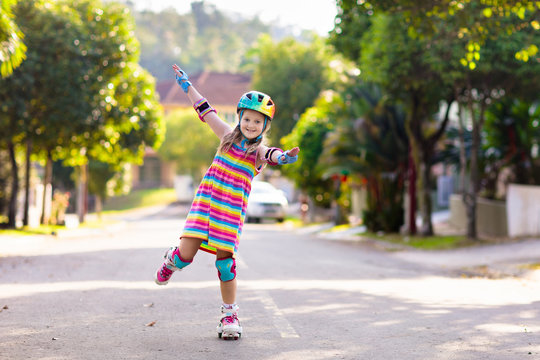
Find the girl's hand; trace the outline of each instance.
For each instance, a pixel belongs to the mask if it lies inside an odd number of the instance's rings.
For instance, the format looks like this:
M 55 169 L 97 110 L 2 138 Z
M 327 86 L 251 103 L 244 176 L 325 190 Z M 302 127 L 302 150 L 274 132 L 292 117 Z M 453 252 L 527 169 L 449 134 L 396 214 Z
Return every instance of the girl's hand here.
M 177 83 L 181 86 L 184 92 L 186 93 L 188 92 L 188 88 L 193 84 L 187 80 L 189 79 L 187 73 L 184 72 L 178 65 L 174 64 L 172 67 L 175 72 L 176 76 Z
M 292 149 L 287 151 L 288 155 L 292 157 L 297 156 L 300 150 L 299 147 L 295 147 Z
M 296 147 L 292 149 L 284 152 L 283 154 L 278 157 L 278 163 L 279 165 L 290 164 L 296 162 L 298 158 L 299 149 L 300 148 Z

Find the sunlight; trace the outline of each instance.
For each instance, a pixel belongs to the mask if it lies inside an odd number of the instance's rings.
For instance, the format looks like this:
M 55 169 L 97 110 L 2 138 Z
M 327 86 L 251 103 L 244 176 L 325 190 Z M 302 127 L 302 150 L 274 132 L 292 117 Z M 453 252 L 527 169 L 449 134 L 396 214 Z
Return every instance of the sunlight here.
M 15 297 L 71 291 L 79 292 L 82 291 L 93 291 L 106 289 L 125 290 L 147 290 L 156 291 L 165 288 L 159 288 L 154 282 L 146 281 L 135 282 L 123 281 L 78 281 L 74 282 L 63 282 L 28 284 L 22 284 L 0 285 L 0 299 L 5 299 Z M 172 286 L 169 284 L 168 288 L 200 289 L 205 288 L 218 287 L 219 284 L 215 281 L 207 281 L 205 282 L 182 283 L 181 286 Z
M 513 279 L 494 280 L 477 278 L 471 279 L 434 277 L 406 279 L 360 280 L 269 280 L 244 281 L 239 278 L 239 291 L 270 291 L 274 290 L 301 291 L 324 291 L 353 293 L 397 299 L 407 302 L 412 302 L 436 308 L 445 307 L 480 308 L 520 304 L 530 304 L 540 301 L 540 283 L 532 281 L 517 281 Z M 164 291 L 175 289 L 197 289 L 218 288 L 218 282 L 213 281 L 205 281 L 169 283 L 167 287 L 159 288 L 151 281 L 140 281 L 136 282 L 122 281 L 92 281 L 60 282 L 29 284 L 0 284 L 0 298 L 8 298 L 46 293 L 50 293 L 70 291 L 88 291 L 104 289 Z M 307 312 L 307 307 L 302 310 Z
M 337 315 L 345 315 L 352 314 L 357 312 L 361 309 L 364 309 L 368 307 L 366 304 L 360 304 L 362 303 L 354 304 L 333 303 L 331 304 L 318 305 L 306 306 L 308 305 L 301 306 L 297 306 L 293 309 L 282 310 L 285 315 L 292 314 L 306 314 L 318 312 L 330 312 Z
M 532 332 L 536 332 L 540 331 L 540 327 L 529 327 L 524 324 L 517 325 L 517 324 L 492 323 L 490 324 L 484 324 L 476 326 L 476 329 L 481 330 L 486 332 L 497 333 L 501 333 L 508 334 L 512 333 L 516 334 L 517 333 Z

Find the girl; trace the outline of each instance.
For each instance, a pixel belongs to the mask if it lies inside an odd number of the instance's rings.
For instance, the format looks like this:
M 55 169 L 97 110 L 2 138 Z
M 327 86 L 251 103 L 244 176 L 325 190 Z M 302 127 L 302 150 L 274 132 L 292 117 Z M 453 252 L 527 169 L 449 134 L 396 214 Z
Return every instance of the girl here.
M 222 316 L 217 328 L 218 337 L 238 339 L 243 331 L 236 316 L 239 308 L 236 304 L 236 255 L 245 215 L 253 177 L 259 173 L 266 164 L 279 165 L 295 162 L 298 157 L 299 147 L 284 152 L 280 149 L 267 147 L 262 144 L 264 134 L 268 131 L 275 112 L 275 106 L 270 97 L 262 92 L 250 91 L 240 98 L 237 108 L 239 123 L 234 129 L 220 118 L 206 99 L 202 97 L 189 80 L 187 74 L 175 64 L 173 68 L 176 74 L 177 81 L 192 103 L 202 122 L 206 122 L 221 141 L 219 148 L 197 191 L 186 221 L 179 246 L 170 248 L 164 256 L 165 260 L 155 275 L 155 280 L 158 285 L 166 285 L 174 272 L 190 265 L 199 249 L 216 255 L 216 264 L 223 303 L 221 307 Z

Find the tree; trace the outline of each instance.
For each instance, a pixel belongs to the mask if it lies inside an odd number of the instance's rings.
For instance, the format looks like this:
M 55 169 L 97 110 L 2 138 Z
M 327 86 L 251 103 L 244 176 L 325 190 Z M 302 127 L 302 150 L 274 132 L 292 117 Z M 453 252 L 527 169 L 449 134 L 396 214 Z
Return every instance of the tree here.
M 162 112 L 157 99 L 154 80 L 149 73 L 134 63 L 127 63 L 125 74 L 117 77 L 110 84 L 110 107 L 106 107 L 103 116 L 110 125 L 105 127 L 105 137 L 88 149 L 88 177 L 89 193 L 96 196 L 96 206 L 99 214 L 103 202 L 111 195 L 118 195 L 126 193 L 129 189 L 127 178 L 127 164 L 134 163 L 141 163 L 146 147 L 159 148 L 165 136 L 165 128 L 161 117 Z
M 518 59 L 515 55 L 527 40 L 531 32 L 536 31 L 525 27 L 522 31 L 508 32 L 501 31 L 494 39 L 494 32 L 478 50 L 475 65 L 464 67 L 467 61 L 461 61 L 461 65 L 452 66 L 446 71 L 456 73 L 459 66 L 461 72 L 454 76 L 454 87 L 458 102 L 467 112 L 471 125 L 472 130 L 471 149 L 469 163 L 470 176 L 469 187 L 463 191 L 463 200 L 466 206 L 467 214 L 467 236 L 472 239 L 477 238 L 476 225 L 476 199 L 480 190 L 481 178 L 481 140 L 485 118 L 486 110 L 490 104 L 506 96 L 511 98 L 516 97 L 527 99 L 535 99 L 536 95 L 540 90 L 539 85 L 533 80 L 540 71 L 540 64 L 536 62 L 525 62 Z M 502 20 L 506 23 L 516 23 L 521 21 L 519 16 L 510 16 Z M 446 42 L 452 41 L 448 36 Z M 471 17 L 476 16 L 472 12 Z
M 178 14 L 172 7 L 157 13 L 149 11 L 138 12 L 134 11 L 136 25 L 135 34 L 141 45 L 141 65 L 152 73 L 158 80 L 171 79 L 170 64 L 178 63 L 189 73 L 194 73 L 205 70 L 236 73 L 246 71 L 243 67 L 245 63 L 245 55 L 249 48 L 254 45 L 260 33 L 269 33 L 271 27 L 263 23 L 256 17 L 249 19 L 244 19 L 237 16 L 232 17 L 219 11 L 214 5 L 201 1 L 193 1 L 191 12 L 186 14 Z
M 21 141 L 25 143 L 26 154 L 24 224 L 28 224 L 28 198 L 31 154 L 36 147 L 48 160 L 47 173 L 49 177 L 52 160 L 51 151 L 61 143 L 69 143 L 75 123 L 73 118 L 81 118 L 91 111 L 88 103 L 83 101 L 85 96 L 81 94 L 83 83 L 81 67 L 76 59 L 82 57 L 75 44 L 81 36 L 81 32 L 76 26 L 72 26 L 72 12 L 48 7 L 44 1 L 25 1 L 18 4 L 15 8 L 18 22 L 27 35 L 26 41 L 29 47 L 26 60 L 12 76 L 17 83 L 6 82 L 11 92 L 6 97 L 11 104 L 19 100 L 24 102 L 24 111 L 15 119 L 20 123 L 23 137 Z M 72 76 L 64 76 L 67 72 Z M 16 94 L 22 90 L 24 94 Z
M 475 68 L 479 59 L 479 52 L 488 40 L 495 40 L 500 33 L 509 34 L 526 31 L 529 35 L 520 48 L 514 50 L 512 54 L 516 59 L 526 62 L 533 58 L 539 52 L 535 32 L 540 30 L 540 25 L 537 14 L 540 9 L 540 3 L 531 1 L 509 0 L 479 0 L 475 1 L 467 0 L 462 1 L 446 0 L 379 0 L 375 2 L 367 1 L 360 2 L 362 8 L 373 13 L 376 10 L 399 14 L 408 25 L 408 31 L 413 36 L 430 37 L 439 32 L 441 23 L 451 22 L 455 25 L 453 35 L 461 40 L 462 46 L 461 50 L 463 65 L 473 69 Z M 339 0 L 338 3 L 349 8 L 356 5 L 357 1 L 347 0 Z M 508 18 L 513 18 L 517 21 L 507 22 Z
M 540 108 L 535 104 L 521 100 L 507 98 L 492 104 L 486 111 L 486 119 L 484 129 L 484 140 L 482 145 L 484 157 L 484 175 L 481 185 L 481 190 L 484 196 L 495 198 L 497 194 L 497 186 L 501 171 L 506 168 L 511 169 L 511 177 L 506 180 L 519 184 L 540 185 L 540 159 L 538 155 L 538 148 L 540 141 Z
M 534 71 L 527 78 L 510 74 L 516 65 L 515 60 L 526 62 L 539 51 L 534 41 L 536 32 L 540 27 L 536 17 L 540 4 L 531 2 L 523 3 L 519 1 L 505 0 L 495 2 L 487 0 L 473 1 L 460 1 L 442 0 L 434 1 L 386 0 L 374 3 L 364 1 L 357 12 L 372 15 L 378 11 L 388 12 L 402 17 L 407 24 L 409 37 L 436 45 L 440 54 L 449 54 L 451 61 L 444 62 L 437 61 L 440 75 L 453 83 L 454 94 L 460 103 L 466 105 L 472 121 L 472 144 L 470 164 L 471 188 L 463 194 L 468 216 L 468 238 L 476 238 L 476 197 L 479 188 L 478 151 L 486 106 L 496 98 L 499 91 L 509 91 L 517 85 L 516 80 L 530 84 L 530 77 L 539 73 Z M 526 66 L 518 66 L 519 73 L 523 74 L 522 68 L 530 70 L 539 67 L 537 62 Z M 352 0 L 342 0 L 347 9 L 356 7 Z M 520 46 L 516 48 L 513 42 L 508 39 L 519 39 Z M 460 65 L 455 63 L 455 56 L 459 56 Z M 456 52 L 456 45 L 460 45 L 460 50 Z M 505 61 L 500 61 L 500 55 Z
M 169 114 L 165 117 L 166 129 L 166 135 L 163 143 L 158 152 L 163 159 L 174 162 L 179 173 L 191 175 L 198 182 L 211 162 L 219 145 L 219 140 L 212 131 L 206 124 L 200 122 L 195 114 L 190 110 L 178 110 Z
M 138 65 L 139 55 L 139 45 L 134 36 L 134 21 L 129 12 L 124 6 L 114 3 L 103 3 L 97 0 L 79 0 L 74 6 L 77 15 L 90 21 L 83 22 L 85 37 L 79 44 L 87 55 L 88 71 L 83 77 L 90 94 L 86 99 L 92 107 L 92 112 L 87 114 L 86 119 L 73 141 L 76 149 L 84 149 L 84 153 L 71 153 L 62 155 L 73 165 L 81 166 L 82 180 L 86 178 L 86 163 L 89 158 L 116 165 L 118 169 L 128 162 L 141 162 L 145 147 L 159 147 L 164 135 L 161 111 L 155 90 L 155 83 L 150 74 Z M 79 209 L 80 220 L 84 220 L 85 206 Z
M 367 190 L 367 208 L 363 215 L 364 223 L 370 231 L 398 232 L 403 222 L 403 193 L 408 161 L 408 140 L 405 128 L 405 114 L 403 110 L 386 102 L 386 98 L 379 87 L 371 84 L 353 82 L 340 96 L 345 99 L 335 120 L 335 126 L 327 136 L 319 163 L 324 165 L 327 174 L 350 174 L 366 182 Z
M 328 206 L 331 199 L 331 194 L 329 190 L 332 186 L 331 180 L 324 176 L 325 168 L 319 164 L 319 160 L 324 148 L 324 142 L 327 135 L 334 126 L 335 117 L 337 108 L 342 106 L 339 96 L 334 93 L 326 93 L 318 98 L 314 106 L 309 108 L 303 113 L 290 134 L 283 138 L 282 142 L 285 148 L 300 147 L 302 154 L 295 163 L 282 168 L 281 171 L 295 182 L 296 187 L 302 190 L 306 194 L 317 204 L 321 206 Z
M 7 226 L 13 229 L 16 225 L 17 203 L 17 196 L 19 192 L 19 168 L 16 157 L 17 151 L 17 145 L 20 140 L 24 138 L 24 124 L 21 120 L 27 112 L 27 106 L 28 94 L 26 85 L 31 79 L 27 76 L 19 77 L 11 76 L 0 80 L 0 143 L 3 150 L 7 151 L 8 155 L 10 172 L 10 192 L 8 204 L 8 221 Z
M 20 30 L 14 20 L 14 16 L 12 12 L 13 5 L 16 5 L 18 0 L 3 0 L 0 4 L 0 77 L 5 77 L 11 74 L 14 68 L 20 65 L 25 58 L 26 46 L 23 42 L 24 35 Z
M 2 146 L 0 146 L 0 227 L 4 222 L 4 214 L 6 214 L 6 210 L 8 205 L 8 197 L 10 193 L 10 182 L 9 184 L 10 171 L 8 161 L 8 155 L 5 148 Z
M 374 13 L 372 7 L 366 10 L 352 5 L 344 0 L 341 18 L 340 27 L 333 30 L 336 35 L 332 37 L 334 45 L 348 56 L 359 56 L 353 60 L 358 63 L 363 77 L 367 80 L 379 84 L 394 101 L 403 103 L 408 114 L 406 124 L 417 174 L 419 174 L 418 184 L 423 224 L 421 231 L 422 235 L 431 235 L 433 231 L 431 220 L 431 186 L 430 175 L 435 145 L 441 137 L 448 122 L 448 110 L 438 124 L 435 116 L 438 112 L 441 100 L 445 100 L 448 109 L 453 99 L 452 87 L 436 66 L 447 59 L 440 58 L 432 50 L 433 45 L 429 41 L 411 37 L 406 30 L 406 25 L 398 15 L 394 16 L 382 13 Z M 356 23 L 359 27 L 365 29 L 362 39 L 355 44 L 353 49 L 348 48 L 353 43 L 339 38 L 349 36 L 345 31 L 355 28 Z M 350 36 L 356 36 L 355 31 Z
M 129 166 L 120 167 L 112 164 L 90 159 L 88 162 L 88 172 L 89 176 L 88 181 L 88 193 L 95 195 L 95 210 L 100 218 L 104 202 L 110 196 L 127 194 L 131 188 L 129 180 L 130 182 Z
M 285 39 L 275 44 L 268 35 L 264 35 L 259 38 L 259 42 L 249 55 L 256 65 L 253 76 L 253 87 L 270 95 L 276 104 L 276 114 L 272 124 L 270 135 L 271 142 L 277 145 L 282 137 L 290 133 L 303 112 L 313 104 L 327 83 L 327 69 L 328 57 L 322 39 L 315 36 L 312 43 L 308 45 L 304 45 L 291 38 Z
M 68 165 L 84 167 L 89 157 L 120 166 L 129 161 L 137 162 L 142 159 L 145 146 L 159 146 L 164 130 L 161 121 L 161 109 L 158 102 L 153 78 L 138 65 L 138 44 L 133 37 L 133 21 L 125 8 L 114 3 L 104 4 L 97 0 L 82 0 L 68 3 L 31 0 L 20 3 L 16 10 L 19 19 L 27 34 L 27 41 L 33 45 L 28 52 L 28 59 L 0 87 L 0 94 L 7 100 L 1 110 L 0 117 L 6 130 L 2 135 L 12 142 L 32 142 L 36 150 L 47 162 L 45 184 L 51 183 L 52 160 L 64 158 Z

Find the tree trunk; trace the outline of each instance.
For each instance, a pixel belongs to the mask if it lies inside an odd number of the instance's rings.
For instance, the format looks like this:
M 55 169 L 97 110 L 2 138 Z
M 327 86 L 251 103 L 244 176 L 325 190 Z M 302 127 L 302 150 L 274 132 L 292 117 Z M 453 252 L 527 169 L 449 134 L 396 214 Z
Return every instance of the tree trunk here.
M 465 184 L 467 164 L 466 154 L 465 133 L 465 126 L 463 120 L 462 106 L 458 102 L 458 110 L 459 130 L 458 134 L 459 134 L 460 147 L 459 156 L 460 170 L 459 175 L 459 179 L 458 192 L 464 195 L 465 191 Z
M 473 124 L 472 133 L 471 153 L 470 158 L 470 180 L 469 189 L 464 196 L 464 201 L 467 208 L 467 214 L 468 218 L 467 225 L 467 237 L 470 239 L 477 239 L 477 231 L 476 227 L 477 221 L 476 217 L 477 199 L 479 188 L 479 183 L 478 154 L 481 144 L 480 136 L 484 120 L 484 115 L 486 104 L 486 97 L 481 98 L 480 103 L 480 111 L 477 121 L 475 118 L 472 95 L 469 89 L 469 107 Z
M 423 236 L 433 236 L 433 227 L 431 218 L 432 208 L 431 201 L 430 177 L 431 164 L 430 159 L 427 155 L 425 151 L 423 151 L 420 157 L 419 167 L 420 183 L 421 185 L 419 189 L 420 194 L 420 199 L 422 203 L 421 209 L 422 221 L 422 226 L 419 233 Z
M 422 123 L 424 119 L 421 106 L 421 94 L 413 94 L 411 101 L 411 114 L 409 122 L 409 128 L 408 132 L 413 156 L 417 171 L 417 188 L 420 205 L 422 220 L 422 226 L 419 233 L 423 236 L 429 236 L 433 235 L 433 229 L 431 219 L 431 198 L 429 184 L 429 173 L 431 168 L 428 145 L 432 141 L 425 138 L 422 132 Z
M 8 148 L 11 165 L 12 179 L 12 185 L 9 205 L 8 212 L 8 228 L 16 228 L 17 201 L 19 187 L 18 170 L 18 166 L 16 161 L 15 150 L 15 146 L 12 141 L 8 141 Z
M 416 165 L 413 156 L 411 147 L 409 147 L 408 171 L 407 178 L 407 192 L 408 196 L 405 202 L 406 209 L 405 214 L 405 221 L 404 226 L 401 230 L 403 234 L 411 235 L 415 235 L 417 233 L 416 222 L 416 211 L 417 207 L 416 194 Z
M 77 212 L 79 219 L 80 224 L 84 223 L 85 217 L 87 210 L 87 169 L 89 165 L 85 164 L 78 167 L 79 172 L 77 188 Z
M 421 137 L 418 116 L 418 112 L 419 104 L 417 96 L 415 94 L 411 94 L 410 104 L 411 108 L 410 115 L 406 117 L 405 127 L 409 140 L 409 209 L 408 230 L 411 235 L 416 233 L 416 210 L 417 206 L 416 192 L 418 185 L 417 171 L 419 163 L 418 159 L 419 155 L 419 145 L 418 138 Z
M 467 221 L 467 239 L 476 239 L 477 234 L 476 231 L 476 208 L 477 204 L 476 201 L 476 197 L 473 193 L 470 189 L 463 193 L 463 201 L 465 205 L 466 209 Z
M 334 211 L 334 219 L 335 225 L 339 225 L 344 224 L 347 222 L 345 218 L 342 210 L 339 204 L 339 199 L 341 195 L 341 180 L 338 178 L 334 180 L 334 198 L 332 202 L 332 206 Z
M 101 196 L 100 195 L 96 195 L 95 198 L 95 209 L 99 220 L 103 219 L 102 218 L 103 201 Z
M 50 151 L 47 151 L 47 156 L 45 172 L 44 179 L 44 186 L 42 207 L 41 224 L 48 224 L 50 220 L 51 210 L 51 206 L 49 194 L 47 190 L 50 185 L 51 185 L 52 181 L 52 173 L 53 169 L 52 156 Z
M 25 187 L 24 202 L 24 206 L 23 225 L 26 226 L 29 224 L 29 220 L 30 190 L 30 184 L 31 158 L 30 160 L 32 149 L 32 142 L 29 138 L 26 142 L 26 146 L 25 179 Z
M 469 188 L 464 192 L 463 199 L 466 206 L 467 220 L 467 237 L 472 240 L 477 238 L 476 220 L 477 194 L 477 184 L 476 180 L 478 176 L 478 161 L 477 146 L 475 138 L 476 126 L 477 125 L 473 125 L 473 136 L 471 148 L 470 165 L 470 181 Z
M 0 176 L 0 214 L 3 214 L 6 208 L 7 202 L 8 179 L 5 178 L 4 171 L 1 171 Z M 6 153 L 2 150 L 0 150 L 0 170 L 7 169 L 8 169 L 7 163 L 6 165 L 5 163 L 5 157 Z M 0 222 L 0 226 L 2 225 Z

